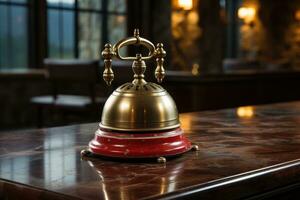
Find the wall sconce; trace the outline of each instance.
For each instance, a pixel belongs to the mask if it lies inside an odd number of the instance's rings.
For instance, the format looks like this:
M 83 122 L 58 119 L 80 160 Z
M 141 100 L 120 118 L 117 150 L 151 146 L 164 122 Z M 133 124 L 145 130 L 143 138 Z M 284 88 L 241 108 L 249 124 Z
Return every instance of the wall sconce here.
M 246 107 L 241 107 L 237 108 L 236 113 L 238 117 L 243 118 L 252 118 L 254 115 L 254 108 L 251 106 L 244 106 Z
M 243 20 L 244 20 L 244 22 L 248 24 L 253 22 L 255 17 L 256 11 L 256 9 L 252 7 L 242 7 L 238 9 L 238 17 Z
M 177 7 L 180 9 L 188 11 L 188 10 L 192 10 L 193 8 L 193 0 L 178 0 L 177 3 Z
M 194 63 L 192 66 L 192 71 L 191 71 L 194 76 L 198 76 L 200 73 L 199 74 L 199 69 L 200 67 L 198 63 Z
M 300 9 L 296 11 L 295 14 L 295 19 L 298 21 L 300 21 Z

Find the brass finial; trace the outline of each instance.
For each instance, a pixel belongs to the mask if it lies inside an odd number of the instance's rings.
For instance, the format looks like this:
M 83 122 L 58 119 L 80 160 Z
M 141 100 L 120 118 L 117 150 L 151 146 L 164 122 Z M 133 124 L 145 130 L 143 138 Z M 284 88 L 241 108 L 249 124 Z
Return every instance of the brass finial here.
M 164 60 L 165 55 L 166 57 L 166 52 L 163 48 L 163 44 L 162 43 L 158 43 L 156 47 L 157 47 L 155 51 L 155 55 L 154 55 L 156 59 L 157 66 L 155 72 L 155 76 L 158 82 L 161 83 L 163 79 L 165 76 L 165 71 L 163 66 Z
M 112 59 L 115 54 L 114 52 L 111 44 L 105 44 L 104 49 L 102 52 L 102 57 L 103 55 L 104 61 L 105 69 L 103 73 L 103 78 L 109 87 L 114 78 L 114 74 L 112 68 Z
M 134 74 L 134 79 L 132 83 L 136 85 L 138 84 L 142 85 L 147 83 L 144 79 L 144 74 L 146 69 L 146 65 L 144 61 L 142 59 L 142 55 L 140 54 L 136 54 L 136 60 L 133 61 L 132 67 Z
M 139 37 L 139 29 L 134 29 L 134 37 Z

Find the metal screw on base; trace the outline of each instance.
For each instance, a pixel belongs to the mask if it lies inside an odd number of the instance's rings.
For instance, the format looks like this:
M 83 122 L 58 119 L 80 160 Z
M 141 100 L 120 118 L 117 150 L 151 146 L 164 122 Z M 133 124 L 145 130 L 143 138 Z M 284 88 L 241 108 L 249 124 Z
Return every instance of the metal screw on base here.
M 164 157 L 159 157 L 157 160 L 158 163 L 166 163 L 166 158 Z
M 199 146 L 194 144 L 194 146 L 193 144 L 191 150 L 196 151 L 200 150 L 199 149 Z
M 88 149 L 83 149 L 81 152 L 81 157 L 88 157 L 92 156 L 92 152 Z

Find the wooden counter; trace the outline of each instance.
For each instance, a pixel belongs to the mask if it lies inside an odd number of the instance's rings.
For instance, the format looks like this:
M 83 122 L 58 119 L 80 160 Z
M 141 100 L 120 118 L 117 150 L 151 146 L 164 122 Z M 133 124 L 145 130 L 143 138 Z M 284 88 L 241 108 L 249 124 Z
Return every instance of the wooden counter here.
M 181 120 L 186 136 L 199 145 L 201 149 L 197 152 L 189 152 L 175 159 L 169 160 L 166 164 L 150 163 L 128 163 L 116 162 L 99 159 L 80 160 L 80 152 L 93 137 L 94 132 L 97 128 L 97 123 L 28 131 L 0 133 L 0 199 L 107 199 L 169 199 L 181 197 L 187 199 L 234 199 L 247 198 L 251 199 L 262 198 L 274 199 L 274 196 L 283 199 L 296 195 L 300 184 L 300 102 L 277 104 L 244 108 L 181 114 Z

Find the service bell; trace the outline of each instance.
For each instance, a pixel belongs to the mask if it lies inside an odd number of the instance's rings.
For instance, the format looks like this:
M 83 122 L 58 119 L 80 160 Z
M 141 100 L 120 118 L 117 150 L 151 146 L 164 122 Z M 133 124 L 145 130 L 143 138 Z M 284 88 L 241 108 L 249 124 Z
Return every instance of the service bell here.
M 110 96 L 107 100 L 104 106 L 101 119 L 98 130 L 96 131 L 94 139 L 89 143 L 89 147 L 87 151 L 83 151 L 83 155 L 90 154 L 118 158 L 158 158 L 158 162 L 165 162 L 167 156 L 174 156 L 189 151 L 192 147 L 191 142 L 184 136 L 180 126 L 179 117 L 175 102 L 166 90 L 158 84 L 147 82 L 144 78 L 144 73 L 146 69 L 145 60 L 151 59 L 155 59 L 157 66 L 155 70 L 155 77 L 160 84 L 165 76 L 165 71 L 163 65 L 166 54 L 162 43 L 158 43 L 156 47 L 148 40 L 139 36 L 139 31 L 136 29 L 133 36 L 120 41 L 113 46 L 107 43 L 102 53 L 104 60 L 105 69 L 103 73 L 103 78 L 109 86 L 115 77 L 112 68 L 112 59 L 117 58 L 121 60 L 133 60 L 132 69 L 134 73 L 133 80 L 118 87 Z M 149 51 L 148 56 L 143 57 L 140 53 L 133 57 L 123 57 L 119 54 L 121 48 L 130 45 L 144 45 Z M 193 149 L 198 149 L 195 145 Z

